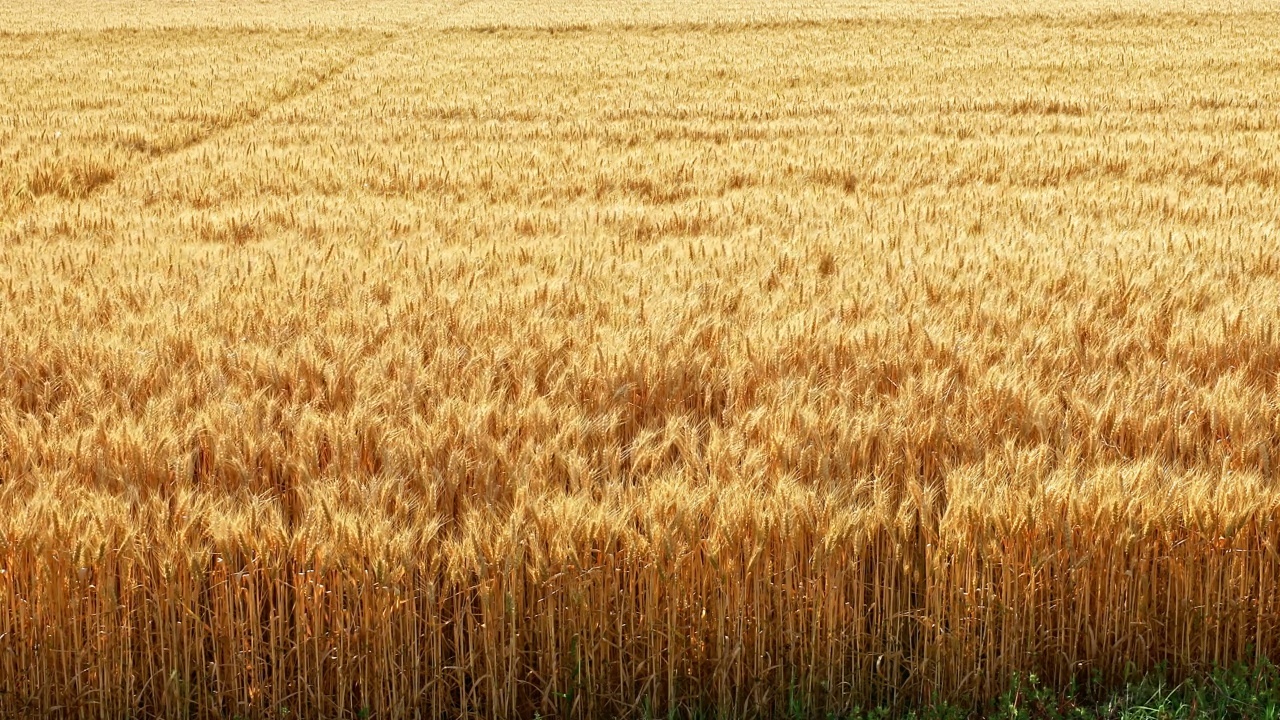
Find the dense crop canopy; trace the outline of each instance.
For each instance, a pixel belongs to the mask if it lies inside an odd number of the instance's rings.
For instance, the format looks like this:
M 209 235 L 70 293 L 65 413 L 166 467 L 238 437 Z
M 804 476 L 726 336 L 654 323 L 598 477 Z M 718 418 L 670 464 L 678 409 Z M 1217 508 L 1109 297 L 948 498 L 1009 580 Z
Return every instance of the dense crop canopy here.
M 1178 674 L 1280 651 L 1280 497 L 1275 464 L 1280 458 L 1280 18 L 1263 5 L 1082 5 L 830 3 L 372 3 L 365 13 L 317 0 L 288 13 L 259 3 L 118 3 L 114 22 L 93 0 L 77 0 L 53 17 L 0 5 L 0 290 L 0 715 L 215 717 L 608 716 L 715 708 L 729 715 L 772 715 L 797 702 L 818 712 L 933 697 L 990 698 L 1016 670 L 1058 682 L 1167 665 Z

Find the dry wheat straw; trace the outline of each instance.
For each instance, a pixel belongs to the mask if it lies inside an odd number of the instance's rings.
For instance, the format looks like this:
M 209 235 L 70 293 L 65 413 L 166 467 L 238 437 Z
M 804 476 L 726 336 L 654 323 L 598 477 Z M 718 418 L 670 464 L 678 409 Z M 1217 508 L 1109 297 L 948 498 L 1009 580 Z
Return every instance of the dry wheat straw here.
M 728 716 L 775 716 L 796 702 L 818 713 L 937 697 L 973 700 L 997 694 L 1014 671 L 1033 671 L 1054 684 L 1098 674 L 1110 682 L 1165 662 L 1175 675 L 1280 652 L 1275 455 L 1280 451 L 1280 265 L 1274 252 L 1280 225 L 1280 17 L 1243 6 L 1230 13 L 1029 15 L 977 6 L 831 22 L 782 5 L 762 24 L 753 4 L 725 7 L 735 21 L 710 25 L 648 4 L 610 30 L 607 7 L 570 6 L 543 20 L 578 27 L 481 32 L 497 11 L 486 4 L 434 14 L 413 31 L 377 32 L 320 3 L 303 13 L 340 29 L 180 29 L 162 7 L 136 30 L 16 33 L 0 36 L 0 304 L 0 715 L 90 717 L 599 717 L 714 708 Z

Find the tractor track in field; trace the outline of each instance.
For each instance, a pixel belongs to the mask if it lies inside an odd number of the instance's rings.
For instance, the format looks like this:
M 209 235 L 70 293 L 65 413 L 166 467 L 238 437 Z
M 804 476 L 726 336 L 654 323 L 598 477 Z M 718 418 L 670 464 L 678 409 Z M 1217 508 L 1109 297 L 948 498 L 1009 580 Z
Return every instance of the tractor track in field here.
M 226 112 L 227 121 L 210 123 L 206 131 L 196 135 L 183 142 L 139 152 L 144 156 L 139 162 L 127 166 L 103 181 L 98 182 L 73 198 L 65 198 L 62 202 L 84 202 L 100 196 L 119 184 L 123 179 L 142 173 L 179 153 L 203 146 L 252 124 L 275 110 L 315 94 L 359 63 L 387 52 L 403 39 L 407 29 L 394 33 L 386 33 L 380 38 L 364 41 L 363 47 L 345 58 L 332 62 L 310 78 L 302 78 L 290 84 L 282 91 L 267 91 L 263 102 L 258 102 L 252 97 L 242 99 Z M 0 245 L 21 241 L 32 221 L 49 209 L 48 205 L 39 202 L 0 225 Z

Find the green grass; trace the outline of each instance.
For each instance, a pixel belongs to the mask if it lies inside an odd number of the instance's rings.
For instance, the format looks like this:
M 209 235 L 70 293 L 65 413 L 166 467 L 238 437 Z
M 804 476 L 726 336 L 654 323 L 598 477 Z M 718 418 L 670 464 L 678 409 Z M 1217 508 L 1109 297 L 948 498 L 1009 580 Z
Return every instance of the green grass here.
M 1007 692 L 991 705 L 976 709 L 942 703 L 927 707 L 897 712 L 882 708 L 855 715 L 851 720 L 888 720 L 892 718 L 906 718 L 910 720 L 967 720 L 971 718 L 985 718 L 992 720 L 1164 720 L 1223 718 L 1255 720 L 1280 720 L 1280 668 L 1265 659 L 1256 665 L 1217 670 L 1205 676 L 1177 683 L 1170 682 L 1162 671 L 1153 673 L 1119 690 L 1106 690 L 1097 680 L 1084 687 L 1055 688 L 1046 686 L 1034 675 L 1014 677 Z
M 789 702 L 779 720 L 1209 720 L 1213 719 L 1280 720 L 1280 668 L 1266 658 L 1255 665 L 1241 665 L 1216 671 L 1180 682 L 1171 682 L 1163 669 L 1142 677 L 1118 690 L 1096 678 L 1087 683 L 1063 688 L 1047 686 L 1034 675 L 1018 676 L 1011 679 L 1008 690 L 992 703 L 980 707 L 942 703 L 913 708 L 877 708 L 847 716 L 822 715 L 808 711 L 800 701 Z M 641 716 L 649 720 L 682 718 L 688 720 L 720 720 L 725 714 L 709 708 L 659 716 L 649 714 L 647 708 Z

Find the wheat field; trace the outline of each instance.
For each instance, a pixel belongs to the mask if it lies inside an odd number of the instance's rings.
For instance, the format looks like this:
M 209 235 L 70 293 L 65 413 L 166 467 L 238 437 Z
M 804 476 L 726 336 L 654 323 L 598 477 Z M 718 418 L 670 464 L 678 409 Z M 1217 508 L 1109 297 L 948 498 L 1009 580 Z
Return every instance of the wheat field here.
M 1280 654 L 1280 8 L 1266 2 L 780 0 L 361 3 L 185 0 L 0 3 L 0 717 L 105 718 L 776 717 L 799 707 L 816 717 L 940 698 L 979 703 L 1024 671 L 1061 685 L 1092 676 L 1113 683 L 1162 664 L 1177 676 Z

